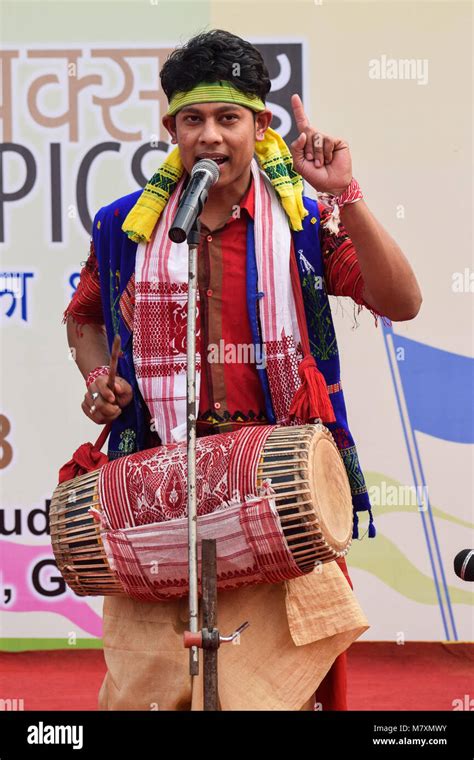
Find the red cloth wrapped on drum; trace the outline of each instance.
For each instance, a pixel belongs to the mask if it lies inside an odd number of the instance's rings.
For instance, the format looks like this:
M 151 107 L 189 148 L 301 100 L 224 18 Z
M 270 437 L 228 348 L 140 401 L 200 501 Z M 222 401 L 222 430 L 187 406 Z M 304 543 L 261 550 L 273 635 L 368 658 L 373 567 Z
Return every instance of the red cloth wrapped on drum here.
M 197 491 L 199 542 L 206 538 L 217 539 L 217 580 L 219 590 L 263 583 L 277 583 L 310 573 L 318 565 L 344 556 L 349 548 L 352 532 L 352 507 L 349 483 L 341 457 L 329 431 L 321 423 L 299 426 L 257 426 L 198 439 L 196 449 Z M 188 594 L 187 450 L 185 441 L 137 453 L 109 462 L 98 472 L 82 476 L 58 487 L 53 496 L 50 512 L 52 542 L 59 568 L 68 584 L 79 594 L 123 594 L 142 601 L 168 600 Z M 83 552 L 88 551 L 89 561 L 84 568 Z

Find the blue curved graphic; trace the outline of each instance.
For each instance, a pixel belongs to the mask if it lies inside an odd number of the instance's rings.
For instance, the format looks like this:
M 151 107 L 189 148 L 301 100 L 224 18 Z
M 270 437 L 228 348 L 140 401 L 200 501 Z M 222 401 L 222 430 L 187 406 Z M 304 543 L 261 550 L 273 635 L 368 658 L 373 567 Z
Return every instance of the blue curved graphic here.
M 427 345 L 401 336 L 391 331 L 395 351 L 403 350 L 403 359 L 397 362 L 411 423 L 413 429 L 444 440 L 459 443 L 474 443 L 474 359 Z
M 470 444 L 474 442 L 474 359 L 440 349 L 399 335 L 383 323 L 383 334 L 414 484 L 423 488 L 426 495 L 426 504 L 419 504 L 420 512 L 446 639 L 458 638 L 449 590 L 447 583 L 423 468 L 415 433 L 417 431 L 447 441 Z M 389 341 L 393 346 L 395 361 L 390 350 Z M 406 410 L 405 416 L 402 403 L 402 395 Z

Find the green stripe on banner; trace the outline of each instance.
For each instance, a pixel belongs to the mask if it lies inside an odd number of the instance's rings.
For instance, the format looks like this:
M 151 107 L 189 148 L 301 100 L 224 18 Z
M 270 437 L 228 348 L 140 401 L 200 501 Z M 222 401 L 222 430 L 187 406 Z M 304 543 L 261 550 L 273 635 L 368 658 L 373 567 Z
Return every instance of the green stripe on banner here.
M 103 649 L 103 644 L 102 639 L 90 638 L 77 639 L 74 645 L 67 644 L 67 639 L 59 638 L 0 638 L 0 651 L 7 652 L 33 651 L 42 650 L 81 649 Z
M 364 470 L 364 475 L 370 498 L 375 515 L 397 512 L 413 513 L 417 506 L 417 492 L 414 486 L 407 485 L 382 473 Z M 434 518 L 439 518 L 456 525 L 470 529 L 474 528 L 474 523 L 457 517 L 431 504 L 431 510 Z
M 350 575 L 351 568 L 358 568 L 371 574 L 406 598 L 421 604 L 434 605 L 438 604 L 435 585 L 432 577 L 420 571 L 396 545 L 389 538 L 382 534 L 379 519 L 377 538 L 369 553 L 363 541 L 353 541 L 347 556 L 347 561 Z M 452 586 L 448 586 L 452 602 L 456 604 L 474 605 L 474 597 L 470 591 Z

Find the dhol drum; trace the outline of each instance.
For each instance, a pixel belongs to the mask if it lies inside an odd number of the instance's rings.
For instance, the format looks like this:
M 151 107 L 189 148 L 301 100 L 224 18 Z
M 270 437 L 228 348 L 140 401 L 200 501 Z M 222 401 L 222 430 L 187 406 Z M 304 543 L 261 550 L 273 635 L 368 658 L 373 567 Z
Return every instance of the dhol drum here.
M 352 538 L 352 505 L 350 487 L 342 458 L 329 430 L 320 423 L 298 426 L 253 426 L 236 432 L 198 438 L 196 444 L 198 539 L 216 537 L 218 589 L 264 582 L 277 582 L 311 572 L 318 565 L 346 555 Z M 80 596 L 124 594 L 144 600 L 162 600 L 187 595 L 186 442 L 139 452 L 105 464 L 100 469 L 60 484 L 53 494 L 50 509 L 51 540 L 58 568 L 71 589 Z

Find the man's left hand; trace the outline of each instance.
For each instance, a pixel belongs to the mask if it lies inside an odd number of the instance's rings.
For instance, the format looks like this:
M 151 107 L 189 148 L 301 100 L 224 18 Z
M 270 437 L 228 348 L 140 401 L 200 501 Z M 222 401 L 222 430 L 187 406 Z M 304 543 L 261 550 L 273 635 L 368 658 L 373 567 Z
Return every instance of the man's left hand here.
M 291 103 L 299 136 L 290 146 L 294 170 L 300 174 L 315 190 L 339 195 L 350 183 L 352 178 L 352 162 L 349 147 L 345 141 L 325 134 L 311 126 L 307 117 L 300 97 L 295 93 L 291 99 Z

